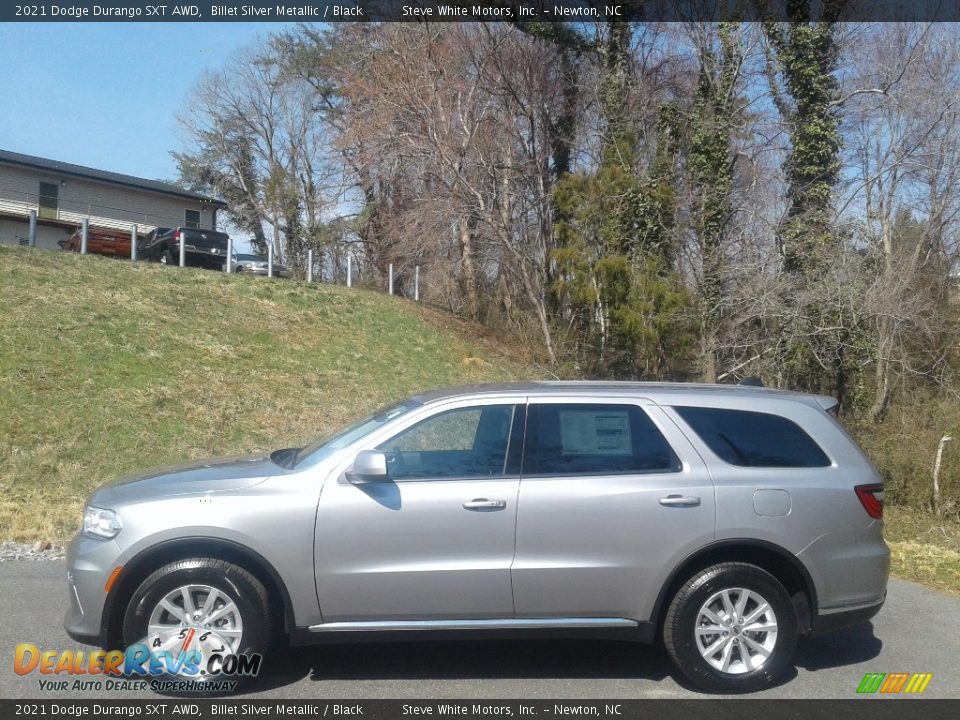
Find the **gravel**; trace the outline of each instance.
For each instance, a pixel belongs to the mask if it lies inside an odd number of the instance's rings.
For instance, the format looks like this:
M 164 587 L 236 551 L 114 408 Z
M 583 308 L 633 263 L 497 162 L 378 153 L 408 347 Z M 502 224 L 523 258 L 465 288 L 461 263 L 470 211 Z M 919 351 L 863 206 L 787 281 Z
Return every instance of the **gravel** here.
M 29 544 L 10 541 L 0 542 L 0 562 L 21 560 L 32 561 L 41 561 L 60 560 L 65 558 L 65 547 L 57 546 L 49 542 L 40 542 Z

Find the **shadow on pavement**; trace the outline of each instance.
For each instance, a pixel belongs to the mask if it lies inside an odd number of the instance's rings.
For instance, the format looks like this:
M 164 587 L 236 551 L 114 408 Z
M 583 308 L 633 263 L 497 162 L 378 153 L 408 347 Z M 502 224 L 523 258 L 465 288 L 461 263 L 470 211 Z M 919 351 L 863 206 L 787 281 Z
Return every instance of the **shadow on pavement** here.
M 627 642 L 578 640 L 528 640 L 524 641 L 477 640 L 467 641 L 336 644 L 293 648 L 275 654 L 269 672 L 245 689 L 250 693 L 283 687 L 303 680 L 371 680 L 532 679 L 642 679 L 659 681 L 669 677 L 688 690 L 696 690 L 677 673 L 661 645 L 649 646 Z M 878 656 L 883 643 L 874 636 L 872 624 L 866 623 L 820 637 L 800 639 L 793 665 L 812 671 L 864 662 Z M 780 684 L 787 683 L 798 675 L 792 666 Z
M 882 648 L 883 642 L 874 635 L 873 623 L 866 622 L 839 630 L 833 633 L 813 638 L 800 639 L 794 659 L 794 664 L 810 671 L 845 666 L 865 662 L 878 656 Z
M 477 640 L 465 641 L 334 644 L 295 648 L 279 653 L 270 665 L 274 668 L 247 691 L 261 691 L 281 687 L 308 677 L 312 680 L 392 680 L 548 678 L 637 678 L 660 680 L 670 675 L 672 667 L 666 653 L 658 646 L 653 647 L 627 642 L 576 640 L 530 640 L 524 641 Z

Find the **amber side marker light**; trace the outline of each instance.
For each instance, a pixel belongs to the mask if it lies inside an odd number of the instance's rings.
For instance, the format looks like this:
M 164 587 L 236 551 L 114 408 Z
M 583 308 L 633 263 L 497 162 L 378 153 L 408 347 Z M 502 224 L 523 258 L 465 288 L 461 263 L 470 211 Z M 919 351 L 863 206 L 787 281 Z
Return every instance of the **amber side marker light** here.
M 109 593 L 111 589 L 120 575 L 123 568 L 123 566 L 117 566 L 111 573 L 108 579 L 105 584 L 104 589 L 106 593 Z

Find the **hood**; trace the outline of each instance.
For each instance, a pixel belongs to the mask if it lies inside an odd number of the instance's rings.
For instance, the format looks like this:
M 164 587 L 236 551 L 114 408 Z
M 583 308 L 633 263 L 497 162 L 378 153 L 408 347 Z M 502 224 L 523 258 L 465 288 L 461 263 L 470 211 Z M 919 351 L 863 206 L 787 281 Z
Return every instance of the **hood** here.
M 91 497 L 89 503 L 102 507 L 110 508 L 114 505 L 167 496 L 241 489 L 258 484 L 270 476 L 289 472 L 272 461 L 269 455 L 227 457 L 188 462 L 176 465 L 160 467 L 124 477 L 97 490 Z

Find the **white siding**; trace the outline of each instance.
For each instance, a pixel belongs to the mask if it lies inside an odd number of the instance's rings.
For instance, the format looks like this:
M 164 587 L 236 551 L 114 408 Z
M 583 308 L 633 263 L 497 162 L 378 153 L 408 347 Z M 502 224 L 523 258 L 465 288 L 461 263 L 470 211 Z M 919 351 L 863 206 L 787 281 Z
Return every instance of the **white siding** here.
M 0 245 L 13 245 L 26 244 L 29 230 L 28 222 L 9 219 L 0 218 Z M 43 249 L 59 251 L 60 247 L 58 241 L 67 239 L 71 233 L 71 230 L 60 227 L 37 224 L 36 247 Z
M 40 182 L 56 184 L 59 188 L 57 220 L 73 223 L 79 226 L 83 217 L 90 217 L 90 225 L 130 231 L 135 223 L 142 234 L 158 226 L 181 226 L 185 224 L 185 210 L 190 209 L 200 211 L 201 226 L 211 230 L 214 216 L 214 207 L 187 199 L 70 176 L 61 176 L 50 172 L 0 164 L 0 214 L 28 216 L 30 210 L 38 210 Z

